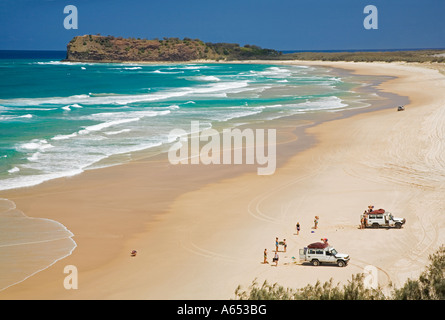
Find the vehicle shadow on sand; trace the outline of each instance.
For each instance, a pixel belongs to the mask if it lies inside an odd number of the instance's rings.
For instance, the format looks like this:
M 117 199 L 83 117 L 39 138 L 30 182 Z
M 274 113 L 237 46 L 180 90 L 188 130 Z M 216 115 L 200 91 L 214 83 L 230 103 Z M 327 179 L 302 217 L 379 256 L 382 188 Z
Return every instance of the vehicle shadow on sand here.
M 296 263 L 296 265 L 308 267 L 308 266 L 311 267 L 315 268 L 322 267 L 330 267 L 339 268 L 339 266 L 335 263 L 321 263 L 317 266 L 315 266 L 310 262 L 304 262 L 300 263 Z

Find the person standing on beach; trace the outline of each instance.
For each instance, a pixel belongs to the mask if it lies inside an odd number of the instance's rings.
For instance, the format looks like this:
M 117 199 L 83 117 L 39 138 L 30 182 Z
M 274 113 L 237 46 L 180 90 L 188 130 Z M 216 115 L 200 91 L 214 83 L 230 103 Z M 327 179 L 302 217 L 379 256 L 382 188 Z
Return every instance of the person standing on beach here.
M 276 249 L 275 252 L 278 252 L 279 242 L 278 237 L 276 237 L 275 245 Z
M 275 266 L 278 266 L 278 263 L 279 257 L 277 252 L 276 251 L 273 259 L 273 262 L 275 262 Z
M 283 239 L 284 252 L 286 252 L 287 248 L 286 239 Z
M 300 225 L 298 221 L 296 225 L 297 235 L 299 235 L 300 227 Z
M 368 214 L 369 214 L 366 210 L 363 215 L 363 228 L 364 230 L 367 226 L 368 222 Z
M 267 264 L 268 264 L 267 257 L 267 249 L 265 249 L 264 252 L 264 262 L 262 263 Z
M 315 216 L 314 223 L 314 229 L 317 229 L 318 225 L 318 223 L 319 217 L 317 216 Z

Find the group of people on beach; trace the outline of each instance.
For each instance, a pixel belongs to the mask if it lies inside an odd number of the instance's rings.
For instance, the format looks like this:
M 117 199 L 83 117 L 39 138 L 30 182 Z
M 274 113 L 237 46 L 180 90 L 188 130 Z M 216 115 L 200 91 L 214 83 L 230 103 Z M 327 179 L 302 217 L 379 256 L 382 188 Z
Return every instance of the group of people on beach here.
M 287 248 L 287 246 L 286 239 L 283 239 L 283 241 L 279 241 L 279 239 L 280 238 L 276 237 L 275 242 L 275 252 L 274 256 L 273 261 L 275 264 L 275 266 L 278 266 L 279 257 L 278 253 L 279 249 L 279 246 L 282 245 L 284 249 L 283 248 L 283 252 L 286 252 Z M 264 252 L 264 259 L 263 263 L 266 264 L 268 264 L 267 255 L 267 249 L 265 249 Z
M 287 248 L 287 246 L 286 239 L 282 239 L 284 240 L 280 242 L 278 237 L 276 237 L 275 242 L 275 253 L 273 259 L 274 264 L 275 262 L 275 266 L 278 266 L 279 257 L 278 253 L 279 249 L 279 246 L 282 245 L 283 247 L 283 252 L 286 252 Z M 264 264 L 268 264 L 269 263 L 267 259 L 267 249 L 268 248 L 264 249 L 264 258 L 263 262 Z M 318 224 L 319 216 L 315 216 L 314 223 L 314 227 L 312 228 L 316 229 L 318 228 Z M 301 229 L 300 223 L 298 222 L 297 221 L 296 228 L 296 235 L 299 235 L 299 233 Z M 321 241 L 327 244 L 328 239 L 326 238 L 322 238 Z

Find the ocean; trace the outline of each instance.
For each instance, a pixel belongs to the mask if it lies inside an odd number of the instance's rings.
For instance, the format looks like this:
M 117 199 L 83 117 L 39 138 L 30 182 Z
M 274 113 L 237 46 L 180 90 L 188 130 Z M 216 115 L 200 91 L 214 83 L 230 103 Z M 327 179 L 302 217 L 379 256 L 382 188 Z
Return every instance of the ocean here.
M 293 115 L 323 112 L 333 112 L 350 108 L 362 108 L 368 105 L 362 95 L 351 90 L 357 83 L 334 75 L 324 69 L 304 66 L 287 66 L 256 64 L 103 64 L 63 62 L 49 59 L 10 59 L 0 59 L 0 190 L 32 186 L 54 178 L 76 175 L 90 168 L 115 164 L 131 157 L 131 153 L 169 145 L 169 131 L 176 128 L 187 130 L 192 120 L 199 120 L 202 129 L 218 126 L 231 127 L 255 121 L 267 121 Z M 117 155 L 126 155 L 126 157 L 113 157 Z
M 208 128 L 230 128 L 285 119 L 290 116 L 307 119 L 322 114 L 369 107 L 369 99 L 378 99 L 375 90 L 354 90 L 375 84 L 376 78 L 340 73 L 328 68 L 266 64 L 211 63 L 130 64 L 108 63 L 80 63 L 62 62 L 64 52 L 31 52 L 9 51 L 0 53 L 0 290 L 20 282 L 71 254 L 76 247 L 73 235 L 66 227 L 56 221 L 28 217 L 10 200 L 1 198 L 1 191 L 33 186 L 52 179 L 76 175 L 90 169 L 115 165 L 132 160 L 135 154 L 154 150 L 158 153 L 166 152 L 172 143 L 169 134 L 174 128 L 190 132 L 191 121 L 199 121 L 201 130 Z

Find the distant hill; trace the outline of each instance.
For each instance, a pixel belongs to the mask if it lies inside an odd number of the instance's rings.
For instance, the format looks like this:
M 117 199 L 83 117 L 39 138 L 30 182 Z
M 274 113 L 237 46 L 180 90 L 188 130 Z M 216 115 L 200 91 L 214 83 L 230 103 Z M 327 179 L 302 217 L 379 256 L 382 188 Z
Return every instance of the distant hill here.
M 237 60 L 260 59 L 277 59 L 282 53 L 271 49 L 265 49 L 252 45 L 246 45 L 240 48 L 239 44 L 227 43 L 205 43 L 198 39 L 180 38 L 168 38 L 148 40 L 144 39 L 126 38 L 109 36 L 91 35 L 77 36 L 72 39 L 67 46 L 67 61 L 98 62 L 150 61 L 154 62 L 158 61 L 173 62 L 200 60 Z
M 99 62 L 182 62 L 197 60 L 230 61 L 245 60 L 305 60 L 344 61 L 366 62 L 379 61 L 391 62 L 395 61 L 418 62 L 445 62 L 445 50 L 436 49 L 426 50 L 376 51 L 350 52 L 298 52 L 283 54 L 282 52 L 271 49 L 266 49 L 253 45 L 246 45 L 242 47 L 235 43 L 205 43 L 198 39 L 183 38 L 185 39 L 174 38 L 152 39 L 153 40 L 94 35 L 75 36 L 67 46 L 67 52 L 66 61 Z
M 306 60 L 337 61 L 371 62 L 375 61 L 386 62 L 404 61 L 405 62 L 436 62 L 441 63 L 445 62 L 445 50 L 441 49 L 426 49 L 422 50 L 411 50 L 389 51 L 367 51 L 359 52 L 361 51 L 353 52 L 299 52 L 284 54 L 278 57 L 278 59 L 287 60 Z

